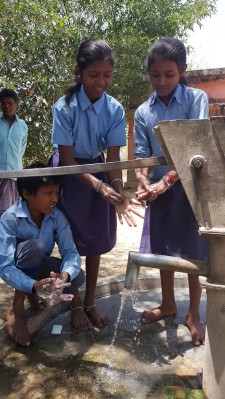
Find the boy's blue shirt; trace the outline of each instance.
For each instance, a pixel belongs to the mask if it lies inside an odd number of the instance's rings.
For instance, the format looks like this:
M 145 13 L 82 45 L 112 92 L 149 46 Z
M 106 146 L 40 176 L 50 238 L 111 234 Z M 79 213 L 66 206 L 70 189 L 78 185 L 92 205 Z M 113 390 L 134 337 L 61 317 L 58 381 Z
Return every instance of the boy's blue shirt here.
M 45 214 L 40 230 L 32 220 L 27 205 L 26 201 L 19 200 L 6 211 L 4 213 L 0 219 L 0 277 L 9 285 L 19 290 L 31 293 L 35 280 L 28 276 L 16 267 L 15 258 L 15 254 L 18 243 L 31 239 L 42 239 L 45 250 L 45 254 L 50 256 L 54 247 L 55 243 L 57 243 L 62 260 L 61 267 L 61 271 L 68 272 L 72 281 L 79 273 L 81 268 L 81 260 L 74 243 L 69 223 L 64 214 L 56 207 L 50 214 L 46 215 Z
M 209 110 L 208 98 L 206 93 L 199 89 L 193 88 L 178 84 L 178 85 L 167 107 L 160 99 L 155 92 L 151 94 L 147 101 L 140 105 L 135 113 L 134 124 L 135 152 L 135 157 L 146 158 L 153 155 L 157 157 L 163 156 L 163 153 L 157 141 L 152 129 L 157 125 L 159 121 L 171 120 L 194 119 L 207 119 Z M 161 166 L 152 168 L 150 177 L 152 182 L 160 180 L 165 173 L 169 170 L 168 166 Z

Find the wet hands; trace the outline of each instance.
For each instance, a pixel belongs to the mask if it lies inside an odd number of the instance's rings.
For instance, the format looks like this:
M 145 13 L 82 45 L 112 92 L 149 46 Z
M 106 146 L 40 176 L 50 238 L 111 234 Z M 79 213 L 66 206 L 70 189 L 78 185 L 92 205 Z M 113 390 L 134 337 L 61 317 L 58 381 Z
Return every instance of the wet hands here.
M 133 207 L 133 205 L 138 206 L 145 206 L 144 202 L 143 205 L 138 199 L 138 201 L 128 194 L 124 192 L 121 194 L 117 193 L 111 186 L 103 182 L 100 186 L 99 191 L 98 191 L 103 198 L 110 203 L 115 206 L 115 209 L 119 219 L 120 223 L 123 224 L 123 218 L 124 218 L 129 226 L 137 226 L 137 224 L 134 218 L 133 217 L 132 213 L 144 219 L 144 215 L 138 210 Z
M 111 186 L 105 183 L 102 183 L 100 186 L 98 191 L 103 198 L 111 204 L 115 206 L 123 202 L 123 196 L 115 191 Z
M 50 300 L 49 305 L 52 306 L 62 301 L 70 301 L 75 297 L 71 294 L 64 294 L 63 292 L 64 288 L 68 287 L 72 284 L 69 282 L 67 282 L 68 278 L 68 273 L 64 272 L 60 273 L 56 273 L 52 272 L 50 274 L 51 277 L 38 281 L 34 284 L 34 288 L 38 291 L 43 292 L 48 295 L 49 295 Z
M 141 179 L 139 180 L 138 189 L 136 195 L 139 201 L 143 204 L 143 201 L 154 201 L 157 197 L 159 195 L 164 193 L 168 188 L 163 179 L 160 180 L 156 183 L 152 184 L 146 179 Z
M 138 216 L 142 218 L 144 218 L 144 214 L 142 213 L 138 210 L 133 207 L 134 205 L 137 206 L 144 206 L 145 208 L 145 203 L 144 205 L 139 201 L 138 201 L 128 194 L 124 192 L 123 201 L 119 204 L 115 205 L 115 209 L 117 213 L 120 223 L 123 224 L 123 218 L 125 219 L 127 223 L 130 227 L 135 226 L 136 228 L 137 224 L 132 214 L 136 214 Z

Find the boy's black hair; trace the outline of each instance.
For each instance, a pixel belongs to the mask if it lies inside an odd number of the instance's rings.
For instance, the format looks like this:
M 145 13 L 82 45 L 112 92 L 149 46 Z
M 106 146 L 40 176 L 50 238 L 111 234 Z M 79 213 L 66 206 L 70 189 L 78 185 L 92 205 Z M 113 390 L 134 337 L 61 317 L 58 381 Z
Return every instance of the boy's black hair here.
M 16 102 L 18 101 L 18 97 L 16 92 L 12 89 L 4 88 L 0 91 L 0 103 L 2 99 L 6 97 L 10 97 L 14 99 L 15 103 Z
M 62 181 L 60 176 L 54 175 L 51 175 L 47 176 L 39 176 L 21 177 L 17 179 L 17 188 L 20 196 L 24 199 L 23 194 L 23 190 L 26 190 L 29 194 L 34 195 L 37 193 L 38 189 L 39 189 L 44 186 L 47 186 L 52 184 L 61 186 Z M 43 163 L 39 162 L 35 162 L 25 168 L 26 169 L 46 168 L 45 167 L 47 166 Z

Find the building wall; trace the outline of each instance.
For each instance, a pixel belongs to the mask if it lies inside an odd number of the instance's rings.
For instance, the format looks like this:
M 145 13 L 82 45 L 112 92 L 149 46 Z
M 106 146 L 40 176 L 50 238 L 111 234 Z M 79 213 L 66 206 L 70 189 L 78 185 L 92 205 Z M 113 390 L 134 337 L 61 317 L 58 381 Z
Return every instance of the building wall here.
M 206 92 L 209 98 L 209 112 L 210 116 L 214 116 L 225 115 L 225 68 L 220 68 L 216 69 L 210 69 L 204 70 L 188 71 L 186 74 L 186 78 L 188 86 L 195 87 L 200 89 Z

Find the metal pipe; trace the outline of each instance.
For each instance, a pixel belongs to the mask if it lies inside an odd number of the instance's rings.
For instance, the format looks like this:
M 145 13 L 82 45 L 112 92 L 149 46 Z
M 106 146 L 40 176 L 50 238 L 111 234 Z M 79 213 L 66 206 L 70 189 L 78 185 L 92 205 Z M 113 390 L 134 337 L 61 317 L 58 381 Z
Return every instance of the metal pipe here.
M 208 263 L 206 262 L 193 260 L 192 262 L 178 257 L 150 254 L 135 252 L 129 252 L 128 259 L 125 281 L 124 286 L 126 289 L 133 290 L 137 289 L 138 278 L 140 269 L 141 266 L 155 268 L 162 270 L 166 270 L 176 272 L 181 272 L 198 275 L 207 276 L 208 270 Z
M 54 168 L 53 167 L 29 169 L 0 171 L 0 178 L 6 179 L 9 178 L 27 177 L 36 176 L 61 175 L 73 174 L 90 173 L 95 173 L 113 170 L 132 169 L 151 166 L 156 166 L 167 165 L 166 161 L 164 157 L 149 157 L 151 158 L 132 160 L 101 163 L 80 165 L 72 166 L 65 166 Z

